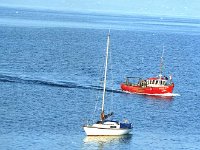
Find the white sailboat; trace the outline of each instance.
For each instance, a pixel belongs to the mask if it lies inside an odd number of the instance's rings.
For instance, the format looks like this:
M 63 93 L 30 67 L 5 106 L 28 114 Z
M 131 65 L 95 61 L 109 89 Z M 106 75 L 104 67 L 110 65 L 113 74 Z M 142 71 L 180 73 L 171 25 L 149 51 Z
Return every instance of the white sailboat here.
M 130 124 L 127 120 L 124 122 L 122 122 L 110 120 L 108 118 L 114 114 L 112 113 L 108 114 L 104 114 L 104 104 L 106 89 L 106 81 L 107 75 L 108 57 L 108 53 L 110 41 L 110 31 L 107 38 L 106 59 L 105 69 L 104 76 L 104 81 L 103 92 L 102 105 L 100 117 L 100 120 L 93 124 L 88 124 L 83 126 L 85 133 L 86 131 L 86 135 L 98 136 L 101 135 L 124 135 L 130 133 L 132 129 L 133 128 L 131 122 Z

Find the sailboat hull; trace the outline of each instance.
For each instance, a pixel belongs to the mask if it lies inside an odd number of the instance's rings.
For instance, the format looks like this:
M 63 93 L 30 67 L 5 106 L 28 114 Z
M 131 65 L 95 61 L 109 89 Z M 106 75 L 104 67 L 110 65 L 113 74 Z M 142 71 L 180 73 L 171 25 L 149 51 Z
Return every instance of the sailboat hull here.
M 109 128 L 105 129 L 107 128 L 102 128 L 90 127 L 84 126 L 86 127 L 83 127 L 85 131 L 86 135 L 91 136 L 101 136 L 106 135 L 104 136 L 113 135 L 111 136 L 115 135 L 117 136 L 120 135 L 125 135 L 130 133 L 132 129 L 115 129 Z

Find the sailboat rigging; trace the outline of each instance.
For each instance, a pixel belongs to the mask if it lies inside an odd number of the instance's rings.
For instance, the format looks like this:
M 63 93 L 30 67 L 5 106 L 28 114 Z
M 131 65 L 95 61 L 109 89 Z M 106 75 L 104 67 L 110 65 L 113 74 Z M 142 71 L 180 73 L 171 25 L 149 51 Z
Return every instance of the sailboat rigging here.
M 106 87 L 107 76 L 108 64 L 108 54 L 110 42 L 110 31 L 109 31 L 107 39 L 106 57 L 106 60 L 104 74 L 103 94 L 102 99 L 102 104 L 100 117 L 100 121 L 98 121 L 95 123 L 91 125 L 89 124 L 83 126 L 84 130 L 86 133 L 86 135 L 122 135 L 130 133 L 132 129 L 132 124 L 128 122 L 127 121 L 122 123 L 118 121 L 108 120 L 109 117 L 113 115 L 113 112 L 110 113 L 106 115 L 105 113 L 104 115 L 104 105 L 105 101 Z

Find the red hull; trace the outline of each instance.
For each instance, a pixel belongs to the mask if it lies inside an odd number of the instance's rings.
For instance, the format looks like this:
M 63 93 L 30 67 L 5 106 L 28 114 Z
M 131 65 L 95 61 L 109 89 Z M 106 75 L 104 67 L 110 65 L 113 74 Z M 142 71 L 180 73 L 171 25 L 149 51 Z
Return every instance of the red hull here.
M 154 95 L 161 94 L 172 93 L 173 91 L 174 85 L 173 83 L 169 85 L 164 86 L 152 87 L 148 86 L 150 87 L 143 87 L 135 85 L 127 85 L 124 83 L 122 83 L 121 86 L 122 91 L 126 91 L 127 92 L 141 94 Z

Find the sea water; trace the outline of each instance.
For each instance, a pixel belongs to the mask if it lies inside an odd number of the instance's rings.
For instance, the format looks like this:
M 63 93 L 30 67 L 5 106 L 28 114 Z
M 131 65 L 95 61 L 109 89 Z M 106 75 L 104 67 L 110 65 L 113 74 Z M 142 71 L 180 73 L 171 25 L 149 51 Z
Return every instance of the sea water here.
M 199 149 L 200 141 L 200 100 L 200 82 L 199 78 L 200 52 L 200 20 L 196 19 L 148 17 L 142 16 L 125 16 L 114 15 L 48 11 L 8 8 L 1 7 L 0 12 L 0 149 L 51 149 L 55 150 L 68 149 L 172 149 Z M 107 88 L 105 103 L 105 112 L 114 111 L 113 120 L 122 120 L 127 119 L 133 123 L 134 128 L 130 135 L 114 137 L 86 137 L 82 127 L 88 119 L 98 121 L 101 105 L 103 72 L 105 59 L 106 39 L 109 28 L 111 30 L 110 51 Z M 125 93 L 121 92 L 120 85 L 126 76 L 147 77 L 158 76 L 160 69 L 160 58 L 164 48 L 164 64 L 163 73 L 167 76 L 171 75 L 175 84 L 173 97 L 148 96 Z

